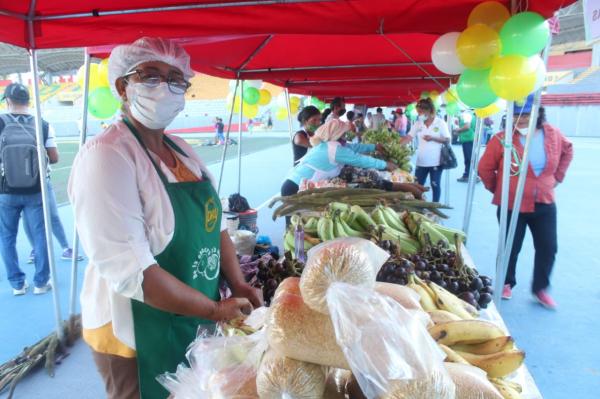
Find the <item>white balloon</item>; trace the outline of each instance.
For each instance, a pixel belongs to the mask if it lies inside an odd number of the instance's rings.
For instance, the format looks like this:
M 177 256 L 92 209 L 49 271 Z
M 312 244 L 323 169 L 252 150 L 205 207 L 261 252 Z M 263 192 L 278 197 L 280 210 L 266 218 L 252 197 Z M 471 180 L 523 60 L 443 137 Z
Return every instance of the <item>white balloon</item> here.
M 461 63 L 456 51 L 456 43 L 460 33 L 458 32 L 449 32 L 439 37 L 434 44 L 431 53 L 433 64 L 441 71 L 447 74 L 453 75 L 457 75 L 461 73 L 465 70 L 465 66 Z
M 246 80 L 245 82 L 244 80 L 245 87 L 252 87 L 258 89 L 260 89 L 262 85 L 262 80 Z

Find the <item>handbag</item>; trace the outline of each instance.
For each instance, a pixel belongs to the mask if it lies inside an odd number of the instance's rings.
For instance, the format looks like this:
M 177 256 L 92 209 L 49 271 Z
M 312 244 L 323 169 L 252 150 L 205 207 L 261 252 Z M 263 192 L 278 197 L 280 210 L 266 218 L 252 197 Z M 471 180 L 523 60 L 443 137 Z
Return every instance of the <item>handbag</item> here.
M 442 169 L 452 169 L 458 166 L 457 160 L 455 155 L 450 144 L 448 143 L 444 143 L 441 149 L 440 162 L 439 167 Z

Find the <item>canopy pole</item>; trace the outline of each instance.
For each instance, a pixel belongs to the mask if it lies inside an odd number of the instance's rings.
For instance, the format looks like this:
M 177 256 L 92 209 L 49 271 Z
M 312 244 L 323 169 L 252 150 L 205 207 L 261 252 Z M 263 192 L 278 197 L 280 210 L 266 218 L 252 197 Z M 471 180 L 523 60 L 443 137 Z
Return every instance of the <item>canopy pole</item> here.
M 76 312 L 77 300 L 77 288 L 78 284 L 77 280 L 78 272 L 78 250 L 79 244 L 76 219 L 74 221 L 74 228 L 72 249 L 73 253 L 71 269 L 71 280 L 69 308 L 69 322 L 73 323 Z M 88 96 L 89 92 L 90 62 L 92 57 L 85 51 L 84 66 L 84 85 L 82 111 L 82 123 L 79 140 L 79 150 L 85 144 L 87 133 Z
M 510 101 L 507 104 L 506 119 L 503 144 L 504 148 L 503 161 L 503 173 L 502 177 L 500 213 L 498 246 L 497 251 L 494 299 L 496 306 L 500 307 L 501 292 L 504 285 L 505 277 L 505 271 L 503 267 L 503 256 L 505 247 L 507 227 L 507 219 L 509 196 L 509 188 L 513 147 L 512 143 L 513 129 L 514 102 Z
M 294 150 L 293 144 L 294 146 L 293 140 L 294 134 L 293 129 L 293 125 L 291 111 L 291 107 L 289 91 L 287 87 L 284 89 L 286 100 L 287 109 L 288 115 L 288 121 L 290 138 L 291 142 L 292 154 L 292 164 L 294 161 Z
M 444 195 L 444 205 L 449 206 L 450 206 L 450 173 L 447 169 L 445 175 L 444 180 L 445 184 Z M 444 172 L 443 170 L 442 173 Z
M 465 210 L 462 230 L 468 238 L 468 233 L 472 211 L 473 201 L 477 175 L 477 170 L 479 159 L 480 149 L 482 138 L 483 122 L 480 118 L 476 118 L 476 128 L 473 146 L 474 146 L 471 159 L 468 180 L 467 194 L 465 206 Z
M 221 186 L 222 184 L 222 180 L 224 173 L 224 166 L 228 147 L 231 128 L 232 119 L 234 111 L 234 107 L 237 94 L 238 88 L 240 81 L 238 77 L 234 90 L 233 98 L 229 115 L 227 130 L 225 138 L 225 141 L 221 157 L 220 168 L 217 193 L 220 195 Z
M 38 165 L 39 169 L 45 231 L 45 235 L 47 246 L 47 251 L 50 273 L 50 281 L 52 288 L 56 332 L 60 341 L 63 341 L 64 337 L 62 326 L 62 319 L 59 299 L 58 288 L 54 258 L 52 230 L 52 226 L 48 201 L 48 194 L 47 165 L 46 160 L 47 156 L 42 129 L 42 125 L 41 104 L 38 85 L 39 79 L 39 75 L 37 59 L 37 50 L 32 49 L 30 55 L 30 64 L 33 76 L 33 92 L 35 108 L 35 117 Z
M 238 182 L 237 186 L 238 190 L 238 194 L 241 194 L 241 183 L 242 161 L 242 121 L 243 115 L 244 97 L 243 99 L 244 93 L 244 82 L 242 79 L 241 83 L 240 100 L 240 112 L 239 116 L 238 137 Z
M 531 141 L 537 129 L 537 122 L 541 101 L 542 85 L 535 93 L 528 128 L 529 128 L 524 147 L 523 154 L 519 168 L 519 176 L 515 193 L 513 209 L 508 227 L 508 231 L 506 239 L 502 265 L 503 271 L 507 269 L 513 242 L 521 206 L 525 183 L 527 178 L 527 174 L 529 166 L 529 154 Z M 551 45 L 551 36 L 549 36 L 544 52 L 543 59 L 545 65 L 547 66 L 548 57 Z

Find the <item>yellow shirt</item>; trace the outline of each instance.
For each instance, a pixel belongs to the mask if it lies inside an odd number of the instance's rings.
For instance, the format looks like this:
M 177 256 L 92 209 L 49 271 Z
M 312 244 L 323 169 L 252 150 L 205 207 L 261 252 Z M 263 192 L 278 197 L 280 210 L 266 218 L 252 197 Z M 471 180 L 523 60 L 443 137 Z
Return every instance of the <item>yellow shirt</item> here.
M 127 358 L 136 358 L 136 351 L 124 344 L 114 336 L 112 325 L 112 321 L 100 327 L 93 329 L 83 329 L 82 336 L 84 340 L 95 352 L 119 356 Z M 178 157 L 174 154 L 176 165 L 169 168 L 176 178 L 178 182 L 196 182 L 201 180 L 180 161 Z

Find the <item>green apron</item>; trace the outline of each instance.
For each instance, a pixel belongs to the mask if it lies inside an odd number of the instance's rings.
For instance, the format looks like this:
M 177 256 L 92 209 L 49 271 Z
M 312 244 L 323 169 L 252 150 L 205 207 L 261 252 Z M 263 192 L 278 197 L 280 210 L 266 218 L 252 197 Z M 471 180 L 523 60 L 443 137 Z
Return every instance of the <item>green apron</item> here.
M 201 182 L 190 182 L 170 183 L 152 158 L 136 130 L 129 121 L 123 120 L 143 147 L 165 187 L 174 213 L 174 231 L 172 239 L 164 250 L 155 257 L 158 264 L 182 282 L 198 290 L 212 300 L 219 300 L 221 203 L 210 181 L 205 175 Z M 185 354 L 189 345 L 196 337 L 199 325 L 214 323 L 208 320 L 174 314 L 162 311 L 138 301 L 132 300 L 132 304 L 140 393 L 142 399 L 166 398 L 169 392 L 156 381 L 157 376 L 166 372 L 174 372 L 179 364 L 185 361 Z M 183 155 L 187 156 L 172 140 L 165 136 L 164 141 L 176 151 Z

